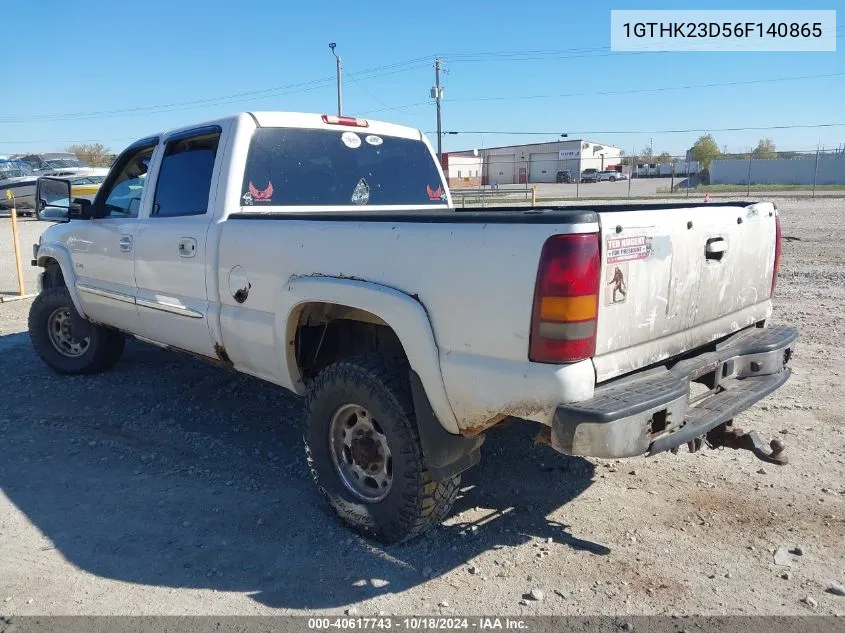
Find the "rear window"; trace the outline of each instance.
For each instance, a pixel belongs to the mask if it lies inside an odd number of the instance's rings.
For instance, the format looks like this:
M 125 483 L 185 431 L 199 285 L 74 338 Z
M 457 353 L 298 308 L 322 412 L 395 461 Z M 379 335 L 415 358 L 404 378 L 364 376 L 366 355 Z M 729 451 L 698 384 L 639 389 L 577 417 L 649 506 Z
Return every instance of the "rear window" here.
M 445 203 L 446 195 L 433 157 L 423 141 L 371 134 L 364 128 L 347 131 L 283 128 L 259 128 L 254 132 L 246 164 L 241 201 L 245 205 L 335 206 L 410 205 L 436 205 Z

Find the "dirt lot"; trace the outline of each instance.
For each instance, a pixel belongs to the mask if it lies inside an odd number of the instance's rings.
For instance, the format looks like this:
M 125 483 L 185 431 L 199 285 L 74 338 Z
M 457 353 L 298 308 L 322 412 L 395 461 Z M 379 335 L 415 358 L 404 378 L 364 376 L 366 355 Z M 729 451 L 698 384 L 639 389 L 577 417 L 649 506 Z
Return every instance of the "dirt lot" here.
M 798 325 L 802 334 L 791 381 L 777 393 L 739 418 L 738 424 L 787 441 L 791 465 L 766 466 L 748 453 L 727 450 L 612 461 L 569 458 L 533 444 L 534 425 L 515 422 L 489 434 L 480 466 L 465 475 L 462 496 L 444 527 L 407 546 L 384 548 L 354 537 L 329 516 L 308 479 L 301 447 L 301 401 L 272 386 L 133 342 L 114 371 L 94 377 L 64 378 L 51 373 L 32 353 L 25 329 L 29 300 L 0 304 L 0 374 L 4 388 L 0 413 L 0 611 L 17 614 L 277 614 L 311 612 L 509 614 L 845 614 L 845 598 L 826 592 L 831 583 L 845 584 L 845 380 L 841 373 L 845 256 L 840 239 L 843 200 L 782 200 L 786 243 L 775 320 Z M 790 567 L 774 565 L 773 551 L 799 546 Z M 42 226 L 26 222 L 27 246 Z M 4 280 L 11 262 L 6 248 L 0 255 Z M 532 589 L 543 590 L 542 600 L 523 600 Z M 6 219 L 0 221 L 0 236 L 9 232 Z

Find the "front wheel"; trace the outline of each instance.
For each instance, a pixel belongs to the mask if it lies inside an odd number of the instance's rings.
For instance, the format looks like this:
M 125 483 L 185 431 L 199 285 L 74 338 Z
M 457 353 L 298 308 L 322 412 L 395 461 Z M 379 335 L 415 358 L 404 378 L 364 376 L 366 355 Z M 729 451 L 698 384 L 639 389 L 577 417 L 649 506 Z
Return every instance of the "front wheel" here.
M 458 491 L 460 475 L 439 482 L 433 481 L 421 449 L 405 362 L 393 363 L 378 355 L 361 355 L 330 365 L 319 374 L 310 388 L 306 405 L 307 427 L 305 441 L 310 471 L 319 491 L 340 519 L 357 531 L 386 543 L 396 543 L 410 540 L 442 521 L 450 510 Z
M 28 320 L 30 339 L 36 352 L 46 364 L 59 373 L 72 375 L 96 373 L 108 369 L 118 361 L 122 353 L 125 341 L 121 334 L 87 322 L 78 315 L 66 287 L 47 288 L 36 297 L 31 307 Z

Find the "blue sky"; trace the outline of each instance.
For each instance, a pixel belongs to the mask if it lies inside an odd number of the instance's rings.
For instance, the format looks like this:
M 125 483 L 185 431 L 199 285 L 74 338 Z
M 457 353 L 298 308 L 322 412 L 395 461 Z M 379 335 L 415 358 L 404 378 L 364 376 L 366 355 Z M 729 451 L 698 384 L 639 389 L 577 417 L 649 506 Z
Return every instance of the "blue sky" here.
M 672 9 L 678 3 L 579 2 L 404 2 L 260 0 L 242 2 L 155 0 L 129 5 L 100 0 L 75 3 L 45 0 L 15 3 L 3 13 L 17 25 L 15 32 L 32 41 L 5 47 L 0 123 L 0 153 L 61 149 L 73 142 L 101 142 L 116 151 L 143 135 L 244 110 L 285 110 L 335 112 L 334 60 L 327 44 L 335 40 L 344 62 L 344 112 L 435 130 L 435 113 L 429 97 L 435 55 L 444 56 L 444 130 L 544 132 L 537 136 L 459 134 L 444 137 L 444 150 L 553 140 L 562 132 L 639 151 L 653 139 L 655 152 L 682 153 L 702 132 L 668 134 L 660 130 L 845 123 L 845 76 L 693 89 L 671 89 L 683 86 L 845 73 L 845 11 L 839 11 L 837 52 L 713 52 L 609 53 L 611 8 Z M 808 150 L 845 144 L 845 126 L 828 128 L 713 132 L 720 146 L 741 152 L 767 135 L 780 149 Z M 794 9 L 794 2 L 711 2 L 707 9 Z M 813 9 L 845 9 L 845 3 L 826 0 L 813 4 Z

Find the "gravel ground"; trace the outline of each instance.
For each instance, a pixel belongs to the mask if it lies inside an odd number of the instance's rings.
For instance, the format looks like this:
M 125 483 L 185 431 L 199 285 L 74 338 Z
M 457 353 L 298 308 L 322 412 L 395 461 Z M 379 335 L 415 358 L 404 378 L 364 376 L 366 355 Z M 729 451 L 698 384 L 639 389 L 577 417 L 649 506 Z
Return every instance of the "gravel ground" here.
M 775 320 L 799 326 L 802 337 L 793 363 L 794 375 L 783 389 L 738 418 L 738 425 L 785 439 L 791 463 L 783 468 L 762 463 L 746 452 L 722 450 L 615 461 L 565 457 L 533 442 L 536 426 L 521 421 L 491 431 L 479 467 L 465 474 L 461 497 L 445 525 L 410 545 L 383 548 L 353 536 L 330 517 L 307 476 L 301 445 L 301 401 L 269 384 L 132 342 L 121 361 L 109 374 L 77 378 L 58 377 L 34 357 L 25 331 L 29 300 L 0 304 L 0 373 L 5 387 L 0 415 L 0 598 L 3 612 L 18 614 L 293 614 L 306 612 L 388 614 L 845 614 L 845 599 L 827 591 L 835 583 L 845 585 L 845 390 L 838 346 L 843 334 L 843 252 L 839 232 L 843 200 L 810 200 L 780 199 L 786 240 Z M 25 222 L 26 249 L 45 225 Z M 9 270 L 5 250 L 1 274 Z

